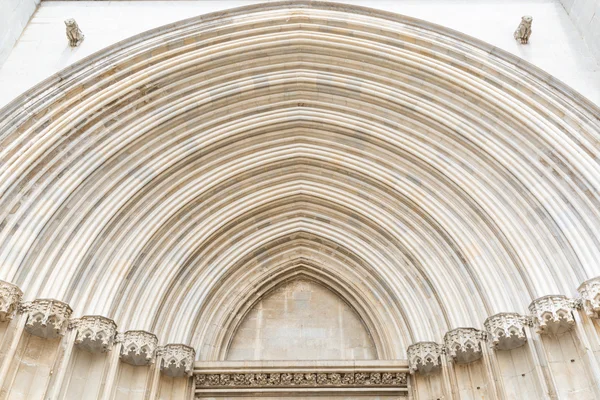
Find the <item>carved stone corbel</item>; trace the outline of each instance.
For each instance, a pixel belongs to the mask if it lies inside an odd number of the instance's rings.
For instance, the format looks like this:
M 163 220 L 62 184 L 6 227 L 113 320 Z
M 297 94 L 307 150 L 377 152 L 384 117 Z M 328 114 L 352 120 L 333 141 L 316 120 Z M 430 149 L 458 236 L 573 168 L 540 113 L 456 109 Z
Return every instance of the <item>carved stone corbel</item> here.
M 498 313 L 486 319 L 484 325 L 490 339 L 493 348 L 499 350 L 511 350 L 522 346 L 526 343 L 527 339 L 524 327 L 528 325 L 529 318 L 517 313 Z
M 25 326 L 25 330 L 29 333 L 36 336 L 46 338 L 53 338 L 63 336 L 68 326 L 69 317 L 72 315 L 72 309 L 68 304 L 54 299 L 37 299 L 30 302 L 22 303 L 19 311 L 27 314 L 27 320 Z
M 154 362 L 154 357 L 158 344 L 158 340 L 156 336 L 149 332 L 137 330 L 131 330 L 119 335 L 118 339 L 122 344 L 120 355 L 121 360 L 129 364 L 139 366 L 148 365 Z
M 12 319 L 17 308 L 22 298 L 23 293 L 17 286 L 7 282 L 0 280 L 0 322 L 4 322 L 8 321 Z
M 584 282 L 579 286 L 578 291 L 581 295 L 582 299 L 582 305 L 587 315 L 592 318 L 600 318 L 600 277 L 596 277 L 591 279 Z
M 114 321 L 106 317 L 92 315 L 94 316 L 83 316 L 77 319 L 71 320 L 71 327 L 77 331 L 74 343 L 77 347 L 92 353 L 104 353 L 111 349 L 115 339 L 117 326 Z
M 424 374 L 427 374 L 437 370 L 441 367 L 441 356 L 444 348 L 439 344 L 434 342 L 419 342 L 409 346 L 407 350 L 409 361 L 409 371 L 412 375 L 417 371 Z
M 163 374 L 172 377 L 192 376 L 195 356 L 195 351 L 192 347 L 182 344 L 169 344 L 158 348 L 157 354 L 161 357 L 160 369 Z
M 444 337 L 444 342 L 446 353 L 455 363 L 463 364 L 478 360 L 482 357 L 482 353 L 481 342 L 485 341 L 485 332 L 474 328 L 457 328 L 446 333 Z
M 569 330 L 574 326 L 575 321 L 571 310 L 578 308 L 578 302 L 563 295 L 550 295 L 536 299 L 530 304 L 529 308 L 536 326 L 536 332 L 540 334 L 546 333 L 556 335 L 561 334 Z

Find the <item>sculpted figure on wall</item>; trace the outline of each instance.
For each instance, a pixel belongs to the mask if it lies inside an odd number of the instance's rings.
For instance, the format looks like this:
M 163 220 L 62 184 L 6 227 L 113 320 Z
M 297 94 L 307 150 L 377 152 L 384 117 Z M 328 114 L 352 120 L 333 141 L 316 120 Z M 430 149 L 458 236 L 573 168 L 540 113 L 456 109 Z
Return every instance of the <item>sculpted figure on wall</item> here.
M 514 33 L 514 38 L 522 44 L 527 44 L 532 31 L 531 27 L 532 23 L 532 16 L 523 16 L 521 21 L 519 25 Z
M 65 20 L 66 30 L 66 34 L 69 41 L 69 45 L 72 47 L 78 47 L 84 39 L 84 36 L 77 23 L 74 19 L 70 18 Z

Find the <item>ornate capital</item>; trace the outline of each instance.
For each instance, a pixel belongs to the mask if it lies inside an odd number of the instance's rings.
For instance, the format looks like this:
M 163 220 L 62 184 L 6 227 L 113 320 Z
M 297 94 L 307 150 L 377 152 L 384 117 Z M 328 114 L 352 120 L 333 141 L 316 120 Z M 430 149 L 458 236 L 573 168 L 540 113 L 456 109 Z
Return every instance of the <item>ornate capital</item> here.
M 74 344 L 80 348 L 92 353 L 104 353 L 111 349 L 115 339 L 117 326 L 113 320 L 100 316 L 85 316 L 71 321 L 72 328 L 77 330 L 76 338 Z
M 527 339 L 524 328 L 528 323 L 528 318 L 517 313 L 501 313 L 488 317 L 484 323 L 485 328 L 491 340 L 492 347 L 499 350 L 509 350 L 520 347 L 526 343 Z
M 440 358 L 443 350 L 441 345 L 434 342 L 419 342 L 409 346 L 407 350 L 409 361 L 409 370 L 411 374 L 415 373 L 417 370 L 421 373 L 429 373 L 441 367 L 441 362 Z
M 444 343 L 446 352 L 454 362 L 461 364 L 467 363 L 478 360 L 482 357 L 482 353 L 481 342 L 485 340 L 485 332 L 472 328 L 457 328 L 446 333 L 444 337 Z
M 592 318 L 600 318 L 600 276 L 592 279 L 588 280 L 581 284 L 578 290 L 582 297 L 583 306 L 586 314 Z
M 154 357 L 158 344 L 158 338 L 153 334 L 145 331 L 133 330 L 119 335 L 119 340 L 122 344 L 120 355 L 121 360 L 132 365 L 149 365 L 154 361 Z
M 31 302 L 23 303 L 19 311 L 29 314 L 25 326 L 25 330 L 29 333 L 36 336 L 47 338 L 54 338 L 59 336 L 63 336 L 68 326 L 69 317 L 71 316 L 72 310 L 68 304 L 57 300 L 49 299 L 37 299 Z
M 192 347 L 182 344 L 168 344 L 158 349 L 158 353 L 161 357 L 161 372 L 168 376 L 175 377 L 191 376 L 193 371 L 193 365 L 195 357 L 195 351 Z
M 17 309 L 22 297 L 22 292 L 17 286 L 7 282 L 0 280 L 0 322 L 5 322 L 11 320 L 14 314 Z
M 563 295 L 552 295 L 539 298 L 535 300 L 530 304 L 529 309 L 533 317 L 536 324 L 536 333 L 560 334 L 569 330 L 574 326 L 575 322 L 572 312 L 573 309 L 577 308 L 577 301 L 569 298 Z

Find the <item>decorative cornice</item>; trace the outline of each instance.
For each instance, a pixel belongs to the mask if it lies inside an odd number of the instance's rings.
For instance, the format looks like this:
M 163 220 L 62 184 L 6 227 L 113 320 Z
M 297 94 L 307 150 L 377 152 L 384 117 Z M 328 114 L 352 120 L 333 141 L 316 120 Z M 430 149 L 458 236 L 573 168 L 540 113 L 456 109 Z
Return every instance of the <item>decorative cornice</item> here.
M 158 338 L 152 333 L 139 330 L 132 330 L 118 335 L 118 341 L 122 343 L 120 355 L 121 360 L 129 364 L 138 366 L 151 364 L 154 360 L 154 356 L 158 345 Z
M 472 328 L 457 328 L 446 333 L 444 337 L 444 343 L 446 352 L 454 362 L 461 364 L 467 363 L 478 360 L 482 357 L 481 341 L 485 341 L 485 332 Z
M 515 313 L 499 313 L 489 317 L 485 320 L 484 325 L 490 339 L 493 348 L 500 350 L 509 350 L 520 347 L 526 343 L 527 339 L 524 327 L 529 324 L 530 321 L 528 317 Z
M 582 299 L 582 305 L 587 315 L 592 318 L 600 318 L 600 277 L 596 277 L 591 279 L 584 282 L 579 286 L 578 291 L 581 295 Z
M 72 310 L 68 304 L 54 299 L 37 299 L 31 302 L 22 303 L 19 309 L 20 312 L 28 314 L 27 320 L 25 326 L 26 331 L 33 335 L 46 338 L 54 338 L 59 336 L 63 336 L 68 326 L 69 317 L 71 316 Z
M 561 334 L 569 330 L 574 326 L 575 321 L 571 310 L 578 308 L 580 304 L 577 300 L 571 299 L 563 295 L 550 295 L 536 299 L 529 305 L 529 309 L 534 319 L 537 333 Z
M 265 387 L 356 387 L 381 386 L 405 386 L 407 382 L 407 373 L 387 372 L 373 372 L 329 373 L 307 372 L 298 373 L 284 372 L 278 372 L 260 373 L 248 372 L 246 373 L 206 374 L 195 374 L 196 388 L 210 387 L 214 388 L 221 387 L 246 387 L 250 388 Z
M 195 351 L 192 347 L 182 344 L 169 344 L 158 348 L 157 353 L 161 358 L 161 362 L 160 366 L 161 372 L 168 376 L 175 377 L 191 376 L 193 371 L 195 355 Z
M 421 373 L 429 373 L 437 369 L 441 366 L 441 362 L 440 358 L 443 353 L 443 346 L 434 342 L 419 342 L 409 346 L 407 350 L 409 362 L 409 370 L 411 374 L 415 373 L 417 370 Z
M 97 316 L 83 316 L 77 319 L 71 320 L 71 328 L 78 330 L 74 344 L 80 348 L 93 353 L 103 353 L 110 350 L 115 340 L 117 325 L 113 320 L 102 316 Z
M 17 309 L 20 302 L 23 294 L 19 287 L 13 284 L 0 280 L 0 322 L 5 322 L 11 320 L 14 314 Z

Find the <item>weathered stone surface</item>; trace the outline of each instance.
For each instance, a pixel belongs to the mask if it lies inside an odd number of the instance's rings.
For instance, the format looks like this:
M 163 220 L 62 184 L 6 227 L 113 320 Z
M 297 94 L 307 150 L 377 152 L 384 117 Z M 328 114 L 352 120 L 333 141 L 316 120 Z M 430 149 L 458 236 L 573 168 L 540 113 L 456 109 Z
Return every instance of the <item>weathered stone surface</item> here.
M 22 297 L 22 292 L 17 286 L 7 282 L 0 280 L 0 322 L 6 322 L 12 319 L 14 314 L 17 309 Z
M 120 355 L 121 360 L 129 364 L 139 366 L 147 365 L 153 363 L 155 354 L 158 344 L 157 336 L 149 332 L 137 330 L 131 330 L 117 336 L 117 340 L 122 343 Z
M 108 351 L 112 348 L 117 332 L 117 325 L 113 320 L 100 316 L 84 316 L 71 321 L 71 325 L 77 332 L 76 334 L 75 345 L 83 349 L 92 353 L 103 353 Z
M 522 346 L 526 343 L 527 339 L 524 327 L 529 323 L 529 318 L 516 313 L 499 313 L 487 318 L 484 324 L 492 345 L 496 350 L 511 350 Z
M 536 299 L 530 304 L 529 309 L 534 320 L 537 333 L 561 334 L 569 330 L 574 326 L 575 322 L 572 312 L 577 306 L 577 302 L 563 295 L 550 295 Z
M 482 344 L 485 340 L 485 332 L 472 328 L 457 328 L 446 333 L 444 337 L 444 342 L 446 354 L 454 361 L 458 363 L 463 364 L 478 360 L 482 357 Z
M 182 344 L 169 344 L 158 348 L 158 354 L 161 358 L 161 363 L 160 367 L 162 372 L 167 376 L 176 377 L 191 376 L 193 370 L 195 355 L 195 351 L 192 347 Z
M 64 335 L 67 328 L 69 319 L 72 312 L 71 308 L 67 303 L 52 299 L 37 299 L 31 302 L 21 303 L 20 312 L 28 314 L 25 326 L 26 331 L 33 335 L 45 338 L 55 338 Z

